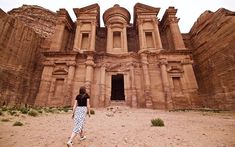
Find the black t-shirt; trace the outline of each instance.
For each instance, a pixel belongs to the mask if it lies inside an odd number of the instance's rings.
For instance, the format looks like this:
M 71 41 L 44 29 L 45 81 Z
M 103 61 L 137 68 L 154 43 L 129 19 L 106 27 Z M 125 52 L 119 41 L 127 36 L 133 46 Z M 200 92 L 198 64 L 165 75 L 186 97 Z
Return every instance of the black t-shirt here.
M 87 93 L 85 94 L 80 94 L 76 96 L 76 98 L 78 105 L 76 106 L 87 106 L 87 99 L 89 99 L 90 98 L 88 94 Z

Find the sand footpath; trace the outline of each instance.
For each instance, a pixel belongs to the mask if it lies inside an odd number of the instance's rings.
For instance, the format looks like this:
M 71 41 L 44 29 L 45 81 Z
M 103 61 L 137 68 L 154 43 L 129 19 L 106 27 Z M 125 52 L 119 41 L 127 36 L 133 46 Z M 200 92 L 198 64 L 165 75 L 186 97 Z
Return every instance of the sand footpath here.
M 87 140 L 81 141 L 77 137 L 74 142 L 74 147 L 154 147 L 231 147 L 235 147 L 235 112 L 220 112 L 220 113 L 193 111 L 185 112 L 170 112 L 161 110 L 139 109 L 135 109 L 126 107 L 114 106 L 112 110 L 102 109 L 94 109 L 96 114 L 86 118 L 86 132 Z M 0 116 L 0 119 L 9 118 L 11 122 L 4 122 L 0 121 L 0 147 L 61 147 L 66 146 L 67 140 L 70 135 L 73 125 L 73 121 L 71 118 L 71 112 L 66 113 L 56 114 L 43 114 L 37 117 L 22 115 L 15 117 L 8 115 Z M 165 126 L 163 127 L 155 127 L 151 126 L 151 119 L 160 118 L 164 120 Z M 11 126 L 16 121 L 20 121 L 25 125 L 21 126 Z

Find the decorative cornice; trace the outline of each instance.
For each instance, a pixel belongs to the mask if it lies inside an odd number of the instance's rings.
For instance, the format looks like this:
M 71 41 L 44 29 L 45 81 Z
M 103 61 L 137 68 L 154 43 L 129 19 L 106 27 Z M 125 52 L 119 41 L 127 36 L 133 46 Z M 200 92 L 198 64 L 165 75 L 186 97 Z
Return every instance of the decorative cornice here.
M 74 28 L 74 24 L 69 14 L 66 9 L 60 9 L 57 11 L 57 15 L 59 19 L 57 23 L 58 24 L 65 24 L 68 29 L 71 30 Z

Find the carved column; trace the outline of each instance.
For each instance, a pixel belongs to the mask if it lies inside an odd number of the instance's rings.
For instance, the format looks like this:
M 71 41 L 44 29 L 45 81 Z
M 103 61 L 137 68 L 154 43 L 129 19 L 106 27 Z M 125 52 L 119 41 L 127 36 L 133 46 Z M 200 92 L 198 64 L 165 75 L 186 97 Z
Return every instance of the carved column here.
M 91 37 L 90 50 L 91 51 L 95 51 L 95 45 L 96 31 L 96 22 L 92 22 L 91 25 L 92 23 Z
M 46 106 L 47 104 L 47 100 L 48 102 L 49 95 L 51 84 L 52 78 L 52 74 L 54 66 L 53 62 L 47 61 L 43 63 L 44 65 L 43 71 L 42 73 L 41 80 L 40 84 L 39 91 L 36 98 L 35 103 L 36 106 Z
M 104 63 L 101 67 L 100 74 L 100 99 L 99 103 L 100 107 L 104 106 L 105 104 L 105 86 L 106 72 L 106 66 Z
M 113 41 L 113 37 L 112 30 L 110 25 L 107 25 L 108 30 L 107 33 L 107 48 L 106 46 L 107 52 L 110 52 L 112 48 L 113 43 L 112 45 Z
M 180 30 L 178 24 L 179 18 L 178 20 L 175 16 L 174 18 L 170 18 L 168 19 L 171 33 L 174 46 L 176 50 L 179 49 L 186 49 L 184 43 Z
M 56 25 L 55 33 L 52 39 L 52 41 L 50 49 L 52 51 L 60 51 L 62 50 L 62 46 L 64 34 L 65 26 L 64 22 L 60 22 L 60 23 Z
M 75 36 L 73 50 L 75 50 L 75 51 L 79 49 L 80 49 L 79 43 L 80 37 L 81 28 L 81 24 L 80 21 L 79 23 L 77 19 L 77 23 Z
M 187 58 L 181 61 L 181 63 L 183 68 L 185 81 L 186 82 L 186 86 L 188 90 L 192 91 L 196 89 L 198 89 L 197 81 L 196 80 L 192 65 L 193 63 L 193 61 L 188 58 Z
M 70 61 L 72 62 L 68 62 L 67 65 L 68 66 L 69 66 L 68 72 L 67 85 L 67 90 L 65 96 L 66 94 L 66 98 L 64 102 L 65 105 L 68 106 L 72 104 L 74 99 L 72 97 L 72 92 L 73 88 L 72 83 L 74 78 L 75 70 L 76 62 L 74 61 Z
M 131 81 L 131 94 L 132 92 L 131 96 L 132 94 L 131 106 L 135 108 L 137 107 L 137 95 L 136 97 L 137 93 L 135 83 L 135 74 L 134 67 L 133 63 L 130 67 Z
M 169 81 L 166 67 L 167 63 L 167 60 L 165 59 L 161 59 L 160 62 L 161 74 L 162 78 L 163 88 L 165 94 L 166 108 L 168 109 L 172 109 L 173 107 L 172 100 L 171 96 L 170 89 Z
M 124 52 L 128 52 L 127 39 L 127 34 L 126 27 L 127 25 L 125 23 L 123 30 L 123 36 L 124 42 L 123 40 L 124 46 L 123 44 L 124 50 Z
M 93 70 L 94 70 L 93 68 L 95 64 L 94 63 L 93 55 L 88 55 L 87 58 L 86 63 L 85 61 L 86 67 L 86 73 L 85 84 L 87 91 L 88 94 L 92 94 L 90 93 L 91 91 L 91 84 L 93 80 Z
M 147 48 L 146 47 L 144 39 L 144 35 L 145 35 L 143 32 L 143 28 L 142 24 L 143 26 L 143 21 L 142 20 L 138 20 L 138 31 L 139 35 L 138 33 L 139 37 L 140 50 Z
M 152 108 L 152 99 L 150 85 L 150 80 L 148 68 L 147 54 L 143 53 L 140 54 L 141 58 L 142 67 L 144 78 L 144 93 L 146 94 L 144 94 L 146 102 L 146 107 L 148 108 Z
M 154 29 L 155 27 L 154 31 L 155 35 L 156 39 L 155 37 L 156 41 L 156 49 L 162 49 L 163 47 L 162 46 L 161 37 L 160 36 L 158 24 L 160 22 L 158 20 L 154 19 L 153 23 L 154 21 Z

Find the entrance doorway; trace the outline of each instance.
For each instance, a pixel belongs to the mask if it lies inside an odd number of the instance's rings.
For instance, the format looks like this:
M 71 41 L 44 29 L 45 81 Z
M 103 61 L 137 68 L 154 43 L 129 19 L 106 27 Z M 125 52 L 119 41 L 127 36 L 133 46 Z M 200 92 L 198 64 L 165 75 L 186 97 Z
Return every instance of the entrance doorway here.
M 112 75 L 112 81 L 111 85 L 112 83 L 111 94 L 111 100 L 125 100 L 124 89 L 124 78 L 123 74 L 118 74 L 116 75 Z

